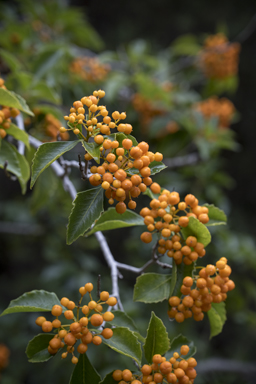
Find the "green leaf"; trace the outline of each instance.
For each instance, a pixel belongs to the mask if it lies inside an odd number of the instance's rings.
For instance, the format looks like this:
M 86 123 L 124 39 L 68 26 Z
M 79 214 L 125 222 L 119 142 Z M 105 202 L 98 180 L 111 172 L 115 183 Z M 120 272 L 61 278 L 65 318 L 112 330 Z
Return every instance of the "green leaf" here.
M 175 268 L 176 283 L 175 284 L 173 291 L 171 292 L 171 296 L 181 296 L 181 294 L 180 289 L 183 282 L 184 277 L 188 276 L 192 276 L 193 271 L 195 267 L 195 263 L 194 262 L 190 265 L 186 265 L 183 263 L 176 265 L 175 262 L 173 264 L 173 268 Z
M 36 180 L 41 173 L 56 160 L 66 152 L 74 148 L 80 141 L 58 141 L 54 142 L 45 143 L 40 146 L 35 154 L 32 165 L 32 172 L 30 188 L 32 188 Z
M 116 140 L 121 144 L 124 139 L 130 139 L 135 147 L 136 145 L 137 147 L 138 143 L 135 137 L 131 135 L 127 135 L 123 133 L 116 133 L 116 137 L 115 141 Z
M 23 294 L 23 295 L 18 298 L 11 301 L 8 307 L 2 312 L 1 316 L 13 313 L 28 312 L 48 312 L 52 310 L 53 305 L 60 305 L 60 302 L 58 298 L 55 293 L 42 290 L 34 290 Z
M 145 356 L 148 362 L 151 363 L 153 355 L 158 354 L 162 355 L 166 353 L 170 347 L 170 342 L 166 328 L 163 323 L 161 319 L 159 318 L 152 311 L 151 318 L 149 324 L 145 343 L 143 347 L 144 348 Z
M 134 287 L 134 293 L 133 300 L 142 302 L 147 303 L 153 303 L 160 302 L 169 298 L 170 296 L 170 287 L 172 275 L 165 275 L 153 273 L 146 273 L 136 278 L 136 283 Z
M 151 175 L 149 176 L 152 176 L 156 174 L 167 168 L 168 167 L 161 162 L 158 162 L 154 161 L 148 165 L 151 170 Z M 139 170 L 135 168 L 132 168 L 127 171 L 128 175 L 139 174 Z
M 6 160 L 8 163 L 6 169 L 9 172 L 13 173 L 17 178 L 20 184 L 21 188 L 22 194 L 26 194 L 27 185 L 30 175 L 30 168 L 28 163 L 25 157 L 18 152 L 15 146 L 9 143 L 5 140 L 2 140 L 2 144 L 0 150 L 0 168 L 4 168 Z
M 72 204 L 73 206 L 71 213 L 69 217 L 69 221 L 67 231 L 67 244 L 71 244 L 79 237 L 85 234 L 85 233 L 94 223 L 100 216 L 103 211 L 103 190 L 101 186 L 89 190 L 78 193 L 75 199 Z
M 114 380 L 112 376 L 114 371 L 113 371 L 109 373 L 105 376 L 105 378 L 98 384 L 117 384 L 117 381 Z
M 84 141 L 82 141 L 82 144 L 83 146 L 86 150 L 93 158 L 99 165 L 100 161 L 100 156 L 101 154 L 100 149 L 101 145 L 99 145 L 94 142 L 88 143 Z
M 127 328 L 134 333 L 137 338 L 141 341 L 145 341 L 143 337 L 140 335 L 138 330 L 134 322 L 131 317 L 130 317 L 124 312 L 119 310 L 115 310 L 111 312 L 114 314 L 115 318 L 111 321 L 111 325 L 117 326 L 120 327 L 125 327 Z
M 107 345 L 112 349 L 119 353 L 129 357 L 136 361 L 139 364 L 141 364 L 142 352 L 140 342 L 139 344 L 138 339 L 134 334 L 134 333 L 125 327 L 117 327 L 111 330 L 113 330 L 113 336 L 109 339 L 107 339 L 107 340 L 103 338 L 103 342 Z
M 50 354 L 47 349 L 50 341 L 54 336 L 53 334 L 40 334 L 36 336 L 31 340 L 29 342 L 26 349 L 26 354 L 29 360 L 27 361 L 34 363 L 44 362 L 50 359 L 50 358 L 54 356 Z
M 29 138 L 28 134 L 24 131 L 18 128 L 15 124 L 11 124 L 9 129 L 7 130 L 7 134 L 13 136 L 16 140 L 21 141 L 25 144 L 28 149 L 30 148 L 29 142 Z
M 77 363 L 73 372 L 70 379 L 69 384 L 99 384 L 101 380 L 101 376 L 99 374 L 95 369 L 89 360 L 86 354 L 81 354 L 83 355 L 80 355 L 78 363 Z
M 223 327 L 226 320 L 226 309 L 225 304 L 226 303 L 223 302 L 219 303 L 212 303 L 212 307 L 211 308 L 207 313 L 209 319 L 211 332 L 210 335 L 210 339 L 214 336 L 219 335 L 217 334 L 221 333 Z
M 175 288 L 177 281 L 177 265 L 173 260 L 172 266 L 172 270 L 171 281 L 170 288 L 169 297 L 171 297 Z
M 223 210 L 219 209 L 219 208 L 214 206 L 213 204 L 209 205 L 210 204 L 204 204 L 204 206 L 208 208 L 209 211 L 208 214 L 210 220 L 209 221 L 206 225 L 206 226 L 225 225 L 227 221 L 227 217 Z
M 186 345 L 190 346 L 189 347 L 189 353 L 186 355 L 182 357 L 186 359 L 187 359 L 193 356 L 196 352 L 196 347 L 194 346 L 194 342 L 188 339 L 181 334 L 180 334 L 174 338 L 171 342 L 171 346 L 169 350 L 166 354 L 165 356 L 167 361 L 172 357 L 174 352 L 178 352 L 180 355 L 180 350 L 181 346 Z
M 34 116 L 33 112 L 31 111 L 26 103 L 26 101 L 19 95 L 11 91 L 1 88 L 0 89 L 0 104 L 6 106 L 12 107 L 20 110 L 28 114 L 29 115 Z
M 3 49 L 0 49 L 0 53 L 1 59 L 5 62 L 12 72 L 17 70 L 21 70 L 22 68 L 22 64 L 17 60 L 16 56 L 9 52 Z
M 152 199 L 159 199 L 157 198 L 161 195 L 160 194 L 156 194 L 152 192 L 150 188 L 147 188 L 145 192 L 142 194 L 146 195 Z
M 115 208 L 110 208 L 106 211 L 105 211 L 96 223 L 92 230 L 87 233 L 86 236 L 88 236 L 98 231 L 110 230 L 112 229 L 128 227 L 138 225 L 144 225 L 144 221 L 142 217 L 136 213 L 130 210 L 126 210 L 124 214 L 120 214 L 116 212 Z
M 185 241 L 189 236 L 194 236 L 196 237 L 198 242 L 202 243 L 205 247 L 211 242 L 211 235 L 209 231 L 203 223 L 202 223 L 197 219 L 193 217 L 189 217 L 189 223 L 187 227 L 183 228 L 182 228 L 181 232 L 184 237 Z

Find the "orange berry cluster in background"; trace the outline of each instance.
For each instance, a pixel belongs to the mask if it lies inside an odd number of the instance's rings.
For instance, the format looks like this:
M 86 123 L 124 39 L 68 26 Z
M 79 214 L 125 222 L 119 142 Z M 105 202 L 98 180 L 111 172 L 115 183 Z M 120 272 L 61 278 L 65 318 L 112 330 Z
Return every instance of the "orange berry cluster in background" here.
M 143 232 L 141 235 L 141 240 L 146 243 L 150 243 L 152 240 L 152 233 L 157 233 L 160 237 L 157 250 L 159 254 L 165 254 L 167 251 L 167 256 L 174 259 L 176 264 L 181 264 L 183 261 L 185 265 L 189 265 L 199 257 L 203 257 L 205 253 L 204 245 L 196 240 L 198 239 L 193 236 L 189 236 L 185 241 L 181 234 L 181 229 L 185 227 L 189 224 L 189 217 L 191 216 L 197 219 L 205 225 L 209 220 L 208 213 L 208 208 L 203 206 L 198 206 L 198 199 L 192 194 L 187 195 L 184 202 L 180 201 L 179 193 L 166 190 L 161 191 L 160 185 L 154 182 L 150 187 L 153 193 L 160 193 L 158 198 L 151 200 L 150 205 L 151 209 L 145 207 L 140 211 L 140 215 L 144 218 L 144 222 L 147 226 L 148 232 Z
M 105 91 L 98 90 L 88 97 L 84 97 L 79 101 L 74 102 L 69 115 L 64 117 L 75 134 L 80 135 L 87 141 L 91 138 L 99 147 L 102 163 L 100 166 L 93 165 L 90 169 L 92 174 L 89 179 L 90 183 L 94 186 L 101 185 L 111 206 L 115 200 L 119 202 L 116 205 L 116 211 L 121 214 L 126 211 L 126 205 L 123 200 L 128 199 L 128 206 L 131 210 L 136 208 L 136 202 L 132 199 L 137 197 L 152 183 L 150 164 L 154 161 L 160 162 L 163 158 L 161 153 L 154 153 L 149 151 L 149 145 L 145 142 L 141 142 L 136 145 L 129 135 L 132 131 L 132 125 L 121 122 L 126 118 L 126 113 L 117 111 L 113 112 L 111 116 L 105 106 L 98 105 L 100 99 L 105 96 Z M 109 137 L 112 129 L 117 129 L 118 132 L 123 133 L 122 141 L 114 140 L 114 137 Z M 92 159 L 91 154 L 85 153 L 85 160 L 88 161 Z M 66 132 L 67 128 L 61 127 L 59 132 Z M 86 137 L 83 135 L 81 126 L 86 130 Z
M 142 128 L 142 131 L 146 132 L 148 129 L 148 127 L 154 117 L 165 115 L 167 112 L 167 110 L 162 108 L 155 105 L 149 100 L 144 97 L 139 93 L 135 93 L 132 99 L 132 104 L 134 109 L 139 113 L 140 119 L 140 124 Z M 169 121 L 166 126 L 161 129 L 156 136 L 157 138 L 164 137 L 169 134 L 177 132 L 179 128 L 178 124 L 174 121 Z M 163 87 L 166 88 L 167 86 Z
M 105 79 L 110 70 L 110 68 L 108 65 L 100 63 L 100 61 L 96 58 L 88 57 L 84 56 L 86 57 L 80 57 L 73 60 L 70 66 L 70 71 L 74 73 L 79 75 L 82 79 L 93 83 L 94 82 L 101 81 Z
M 189 346 L 183 345 L 180 349 L 180 355 L 178 352 L 174 352 L 172 357 L 168 360 L 159 354 L 155 354 L 152 359 L 152 364 L 150 365 L 145 364 L 140 368 L 141 374 L 133 374 L 129 369 L 122 370 L 114 370 L 112 378 L 120 384 L 140 384 L 144 383 L 149 384 L 173 383 L 186 384 L 193 384 L 194 380 L 197 375 L 195 368 L 197 364 L 196 358 L 191 357 L 186 360 L 181 356 L 186 356 L 189 352 Z
M 227 296 L 227 292 L 233 290 L 235 286 L 234 282 L 229 277 L 231 273 L 231 268 L 228 266 L 226 257 L 222 257 L 216 264 L 215 266 L 210 264 L 200 270 L 199 275 L 194 277 L 187 276 L 183 279 L 183 283 L 180 290 L 183 298 L 176 296 L 169 297 L 169 303 L 172 308 L 168 312 L 168 316 L 175 319 L 178 322 L 182 322 L 187 318 L 193 317 L 195 321 L 201 321 L 204 317 L 204 312 L 210 311 L 212 304 L 210 303 L 219 303 L 226 300 Z M 191 289 L 194 284 L 195 288 Z
M 72 354 L 72 363 L 75 364 L 78 362 L 78 358 L 74 354 L 75 345 L 78 341 L 77 352 L 84 355 L 88 348 L 88 344 L 101 345 L 103 336 L 106 340 L 113 336 L 113 331 L 109 328 L 102 329 L 102 325 L 104 321 L 109 322 L 114 319 L 114 314 L 109 311 L 103 313 L 103 309 L 102 305 L 115 306 L 117 302 L 116 297 L 110 297 L 108 291 L 102 291 L 100 294 L 100 298 L 97 302 L 92 299 L 91 293 L 93 289 L 93 284 L 87 283 L 84 287 L 80 287 L 79 291 L 81 298 L 78 305 L 64 296 L 60 302 L 62 306 L 56 305 L 53 306 L 51 312 L 53 316 L 56 316 L 56 319 L 52 321 L 47 321 L 45 317 L 41 316 L 36 319 L 36 324 L 42 327 L 43 332 L 50 332 L 54 329 L 57 329 L 57 333 L 49 342 L 48 350 L 50 354 L 55 355 L 59 349 L 66 347 L 66 352 L 62 352 L 62 358 L 66 358 L 68 353 Z M 82 305 L 81 302 L 86 293 L 89 294 L 90 300 L 87 305 Z M 64 325 L 59 318 L 63 313 L 66 319 L 73 322 Z M 63 312 L 62 305 L 68 309 Z M 90 325 L 96 328 L 89 328 Z
M 20 111 L 18 109 L 9 107 L 7 106 L 2 106 L 0 112 L 0 137 L 3 139 L 7 134 L 6 129 L 7 131 L 10 127 L 11 123 L 11 118 L 14 118 L 19 115 Z M 0 80 L 0 88 L 6 89 L 6 86 L 4 85 L 4 81 L 1 77 Z
M 196 104 L 195 109 L 201 112 L 205 118 L 210 118 L 214 116 L 218 117 L 218 126 L 221 128 L 228 128 L 230 125 L 235 112 L 235 108 L 233 103 L 229 100 L 228 99 L 223 97 L 223 98 L 212 97 Z
M 204 48 L 200 55 L 200 63 L 206 76 L 209 78 L 221 79 L 236 75 L 238 71 L 238 64 L 240 49 L 240 43 L 230 43 L 227 39 L 223 34 L 215 34 L 217 35 L 212 35 L 207 38 L 204 43 Z
M 10 350 L 9 349 L 6 345 L 2 344 L 0 344 L 0 371 L 7 367 L 9 363 Z
M 24 122 L 27 127 L 33 124 L 36 128 L 33 134 L 39 137 L 42 142 L 53 142 L 61 139 L 65 141 L 69 139 L 69 132 L 60 132 L 60 128 L 62 125 L 60 121 L 54 116 L 50 113 L 45 114 L 43 111 L 36 107 L 32 110 L 35 116 L 34 118 L 27 117 Z

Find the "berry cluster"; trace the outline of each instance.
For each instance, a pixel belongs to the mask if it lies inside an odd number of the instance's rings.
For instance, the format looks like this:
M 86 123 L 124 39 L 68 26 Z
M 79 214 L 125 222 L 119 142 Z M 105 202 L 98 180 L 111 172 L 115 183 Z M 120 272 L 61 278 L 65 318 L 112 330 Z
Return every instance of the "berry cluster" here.
M 136 208 L 136 202 L 131 199 L 140 196 L 140 192 L 145 192 L 147 186 L 152 184 L 150 164 L 154 161 L 160 162 L 163 158 L 161 153 L 154 153 L 149 151 L 149 145 L 145 142 L 141 142 L 136 146 L 129 136 L 124 139 L 120 142 L 112 137 L 105 137 L 102 135 L 110 135 L 112 129 L 116 128 L 118 132 L 128 135 L 132 132 L 132 125 L 120 122 L 126 118 L 126 113 L 117 111 L 113 112 L 111 118 L 106 107 L 98 105 L 99 100 L 104 97 L 105 91 L 99 90 L 94 92 L 91 96 L 82 98 L 81 101 L 75 101 L 69 115 L 64 117 L 75 134 L 81 134 L 87 142 L 91 137 L 99 147 L 103 163 L 99 166 L 93 165 L 90 169 L 92 174 L 89 179 L 90 183 L 94 186 L 101 185 L 104 190 L 110 205 L 114 204 L 114 199 L 118 202 L 116 205 L 116 211 L 121 214 L 126 211 L 125 199 L 129 199 L 128 206 L 131 210 Z M 84 137 L 80 128 L 81 124 L 85 129 L 88 135 Z M 85 153 L 85 160 L 92 160 L 92 158 L 89 153 Z M 66 128 L 61 127 L 59 132 L 67 132 Z M 89 109 L 87 114 L 84 106 Z M 103 121 L 99 122 L 100 117 Z
M 186 241 L 182 238 L 181 229 L 188 225 L 190 216 L 196 218 L 201 222 L 205 224 L 209 221 L 208 212 L 208 208 L 203 206 L 198 206 L 198 199 L 192 194 L 187 195 L 184 202 L 180 202 L 180 197 L 178 193 L 165 190 L 161 191 L 159 184 L 153 183 L 150 187 L 153 193 L 160 193 L 158 199 L 152 199 L 150 203 L 151 210 L 146 207 L 141 210 L 140 215 L 144 218 L 144 222 L 147 226 L 148 232 L 143 232 L 141 235 L 141 240 L 146 243 L 150 243 L 152 240 L 152 234 L 157 233 L 160 238 L 158 241 L 158 254 L 165 254 L 167 251 L 167 256 L 174 259 L 176 264 L 180 264 L 184 261 L 184 264 L 189 265 L 199 257 L 203 257 L 205 253 L 204 245 L 196 240 L 198 239 L 193 236 L 189 236 Z
M 227 264 L 227 259 L 223 256 L 216 264 L 215 266 L 210 264 L 200 270 L 199 275 L 194 277 L 186 276 L 183 280 L 183 284 L 180 290 L 183 297 L 173 296 L 169 298 L 169 303 L 172 308 L 168 312 L 169 318 L 174 318 L 178 322 L 182 322 L 187 318 L 194 317 L 194 320 L 199 321 L 203 320 L 204 316 L 204 312 L 211 310 L 211 303 L 219 303 L 226 300 L 227 296 L 227 292 L 233 290 L 235 286 L 234 282 L 229 277 L 231 273 L 231 268 Z M 192 287 L 195 283 L 195 287 L 193 290 Z
M 48 348 L 49 353 L 53 355 L 57 353 L 59 349 L 67 347 L 67 351 L 62 353 L 62 358 L 66 358 L 69 352 L 72 354 L 72 363 L 75 364 L 78 362 L 78 358 L 74 354 L 74 347 L 78 340 L 81 340 L 77 347 L 77 353 L 84 354 L 88 348 L 88 344 L 100 345 L 102 341 L 101 335 L 106 339 L 113 337 L 113 331 L 109 328 L 98 328 L 88 329 L 89 323 L 94 327 L 101 327 L 104 321 L 111 322 L 114 318 L 114 314 L 109 311 L 103 312 L 102 304 L 106 304 L 110 306 L 115 306 L 117 302 L 116 297 L 110 297 L 108 291 L 102 291 L 100 294 L 100 298 L 97 302 L 92 299 L 91 293 L 93 289 L 93 284 L 87 283 L 84 287 L 80 287 L 79 292 L 82 295 L 78 305 L 64 296 L 60 302 L 62 306 L 66 307 L 68 309 L 63 312 L 65 319 L 73 321 L 71 324 L 63 324 L 59 318 L 62 314 L 63 310 L 60 305 L 53 305 L 51 313 L 57 318 L 52 321 L 47 321 L 45 317 L 41 316 L 36 319 L 36 324 L 42 327 L 43 332 L 51 332 L 54 328 L 58 329 L 56 335 L 50 340 Z M 81 305 L 82 300 L 86 293 L 90 295 L 90 300 L 87 305 Z M 80 308 L 83 315 L 80 318 Z M 76 310 L 76 315 L 74 314 L 74 310 Z
M 73 61 L 72 62 L 70 66 L 70 71 L 78 75 L 84 80 L 88 81 L 92 83 L 104 80 L 110 70 L 110 66 L 100 63 L 98 59 L 92 57 L 88 57 L 84 56 L 86 57 L 81 57 L 77 58 Z
M 197 375 L 195 368 L 197 364 L 197 361 L 191 357 L 186 360 L 181 356 L 186 356 L 189 352 L 189 346 L 183 345 L 180 349 L 180 355 L 178 352 L 174 352 L 172 357 L 167 361 L 165 357 L 163 357 L 159 354 L 155 354 L 152 359 L 152 364 L 150 365 L 145 364 L 140 368 L 141 374 L 133 374 L 130 370 L 126 369 L 122 371 L 120 370 L 115 370 L 112 376 L 114 380 L 119 382 L 119 384 L 124 384 L 128 383 L 133 384 L 155 384 L 166 383 L 193 384 L 194 380 Z
M 68 140 L 69 138 L 69 132 L 60 132 L 61 123 L 56 117 L 49 113 L 45 114 L 40 108 L 33 108 L 34 118 L 27 117 L 24 122 L 27 128 L 31 129 L 31 133 L 37 137 L 43 142 L 51 142 L 59 140 L 57 139 Z M 34 133 L 32 126 L 36 126 Z M 59 139 L 58 137 L 59 134 Z
M 228 42 L 227 38 L 222 34 L 218 34 L 210 36 L 205 40 L 204 45 L 204 49 L 200 56 L 200 62 L 204 72 L 207 77 L 210 78 L 221 79 L 236 75 L 238 71 L 238 58 L 240 50 L 240 43 L 232 43 Z
M 154 117 L 165 115 L 168 111 L 156 105 L 155 105 L 140 94 L 136 92 L 132 99 L 132 104 L 134 108 L 138 113 L 140 117 L 140 124 L 142 128 L 142 131 L 147 132 L 149 125 Z M 164 137 L 169 134 L 173 134 L 179 130 L 178 124 L 174 121 L 169 121 L 163 129 L 160 129 L 156 136 L 158 138 Z M 166 88 L 168 87 L 163 87 Z
M 8 347 L 6 345 L 2 344 L 0 344 L 0 371 L 8 366 L 9 362 L 10 351 Z
M 227 128 L 229 127 L 234 114 L 235 110 L 234 104 L 229 100 L 226 98 L 222 98 L 218 99 L 217 97 L 211 97 L 201 102 L 196 104 L 195 109 L 201 112 L 205 118 L 210 118 L 214 116 L 218 117 L 218 124 L 220 128 Z
M 18 115 L 19 115 L 20 111 L 18 109 L 9 107 L 7 106 L 2 106 L 2 108 L 0 111 L 0 136 L 3 140 L 7 134 L 6 129 L 7 131 L 10 127 L 11 123 L 11 117 L 14 118 Z M 4 85 L 4 81 L 1 77 L 0 80 L 0 88 L 6 89 L 6 86 Z

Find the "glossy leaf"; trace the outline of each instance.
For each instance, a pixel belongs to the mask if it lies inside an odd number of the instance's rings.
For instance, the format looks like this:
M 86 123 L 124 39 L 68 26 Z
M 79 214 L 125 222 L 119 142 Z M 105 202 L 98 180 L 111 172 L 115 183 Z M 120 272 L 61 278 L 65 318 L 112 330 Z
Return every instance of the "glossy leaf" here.
M 137 338 L 141 341 L 144 341 L 144 338 L 140 335 L 138 330 L 134 322 L 131 317 L 130 317 L 124 312 L 119 310 L 115 310 L 111 312 L 114 314 L 115 318 L 111 321 L 111 325 L 117 326 L 120 327 L 125 327 L 127 328 L 134 333 Z
M 17 151 L 16 147 L 5 140 L 2 140 L 0 152 L 0 168 L 4 168 L 6 160 L 8 163 L 6 169 L 9 173 L 10 172 L 16 176 L 20 184 L 21 188 L 22 194 L 25 194 L 27 187 L 27 183 L 29 179 L 30 175 L 30 168 L 28 163 L 24 156 Z
M 152 176 L 158 173 L 167 168 L 168 167 L 161 162 L 158 162 L 154 161 L 148 165 L 151 170 L 151 176 Z M 139 170 L 135 168 L 131 168 L 127 173 L 132 175 L 135 174 L 139 174 Z
M 223 327 L 226 320 L 226 309 L 225 304 L 226 303 L 223 302 L 219 303 L 212 303 L 212 307 L 211 308 L 207 313 L 209 319 L 211 332 L 210 330 L 210 339 L 214 336 L 219 335 L 217 334 L 221 333 Z
M 187 359 L 193 356 L 196 352 L 196 347 L 194 346 L 194 342 L 188 339 L 184 336 L 181 334 L 180 334 L 174 338 L 171 342 L 171 346 L 165 356 L 167 361 L 172 357 L 174 352 L 178 352 L 180 355 L 180 350 L 181 346 L 186 345 L 190 346 L 189 347 L 189 352 L 187 355 L 183 356 L 181 356 L 185 359 Z
M 185 239 L 190 236 L 194 236 L 196 237 L 198 242 L 202 243 L 205 247 L 211 242 L 211 235 L 209 231 L 203 223 L 202 223 L 197 219 L 193 217 L 189 217 L 189 223 L 187 227 L 183 228 L 182 228 L 181 232 Z
M 186 265 L 183 263 L 176 265 L 174 262 L 175 266 L 173 264 L 173 273 L 175 273 L 176 277 L 176 282 L 173 290 L 171 294 L 171 296 L 181 296 L 181 294 L 180 289 L 183 282 L 184 277 L 188 276 L 192 276 L 193 271 L 195 266 L 195 262 L 190 265 Z
M 53 142 L 45 143 L 40 146 L 35 154 L 32 165 L 32 172 L 30 188 L 32 188 L 36 180 L 41 173 L 56 160 L 65 153 L 70 150 L 74 148 L 80 141 L 57 141 Z
M 136 278 L 136 283 L 134 289 L 134 293 L 133 300 L 142 302 L 147 303 L 153 303 L 160 302 L 169 298 L 170 296 L 170 287 L 171 283 L 172 275 L 167 275 L 152 273 L 146 273 Z
M 86 354 L 81 354 L 73 372 L 70 379 L 69 384 L 99 384 L 101 380 L 101 376 L 99 374 L 95 369 L 88 358 Z
M 159 318 L 152 311 L 151 318 L 149 324 L 145 343 L 143 347 L 144 348 L 145 356 L 148 362 L 151 363 L 153 355 L 158 354 L 162 355 L 166 353 L 170 347 L 170 342 L 166 328 L 163 323 L 161 319 Z
M 11 124 L 9 129 L 7 130 L 7 134 L 10 135 L 16 139 L 16 140 L 21 141 L 25 144 L 28 149 L 30 148 L 29 142 L 29 138 L 28 134 L 24 131 L 18 128 L 15 124 Z
M 105 378 L 98 384 L 117 384 L 117 381 L 113 379 L 113 377 L 112 376 L 114 371 L 113 371 L 109 373 L 105 376 Z
M 92 230 L 87 233 L 86 236 L 88 236 L 98 231 L 101 231 L 114 229 L 128 227 L 138 225 L 144 225 L 144 221 L 142 217 L 133 211 L 129 210 L 126 210 L 126 212 L 122 214 L 117 213 L 115 209 L 116 208 L 110 208 L 106 211 L 105 211 L 96 223 Z
M 75 199 L 72 204 L 73 206 L 69 217 L 69 221 L 67 231 L 67 244 L 71 244 L 79 237 L 84 235 L 85 233 L 94 223 L 100 216 L 103 211 L 103 190 L 101 186 L 100 187 L 81 192 L 78 193 Z
M 26 354 L 29 360 L 27 361 L 34 363 L 44 362 L 50 359 L 50 358 L 54 356 L 50 354 L 47 349 L 50 341 L 53 337 L 55 335 L 51 334 L 40 334 L 36 336 L 31 340 L 29 342 L 26 349 Z
M 31 111 L 26 103 L 26 101 L 19 95 L 11 91 L 1 88 L 0 89 L 0 104 L 3 105 L 18 109 L 23 112 L 31 116 L 34 116 L 33 112 Z
M 99 165 L 100 161 L 100 153 L 101 155 L 100 149 L 101 145 L 99 145 L 94 142 L 88 143 L 84 141 L 82 141 L 82 144 L 83 146 L 86 150 L 93 158 Z
M 52 310 L 53 305 L 60 305 L 60 302 L 58 298 L 55 293 L 42 290 L 34 290 L 29 292 L 25 293 L 18 298 L 11 301 L 8 307 L 2 312 L 1 316 L 13 313 L 28 312 L 48 312 Z
M 109 339 L 107 339 L 107 340 L 103 338 L 103 343 L 104 343 L 117 352 L 131 358 L 137 362 L 139 364 L 141 363 L 142 353 L 140 343 L 138 342 L 138 338 L 134 335 L 135 334 L 125 327 L 117 327 L 113 329 L 113 336 Z
M 150 188 L 147 188 L 145 192 L 142 194 L 146 195 L 152 199 L 159 199 L 157 198 L 161 195 L 160 194 L 156 194 L 152 192 Z
M 10 70 L 15 72 L 16 70 L 20 70 L 22 69 L 22 65 L 18 60 L 15 55 L 14 55 L 8 51 L 1 48 L 0 51 L 0 55 L 3 62 L 5 62 L 10 69 Z
M 204 206 L 208 208 L 209 211 L 208 214 L 210 220 L 209 221 L 206 225 L 207 227 L 211 226 L 220 225 L 225 225 L 227 221 L 227 217 L 223 210 L 219 209 L 219 208 L 214 206 L 213 204 L 209 205 L 210 204 L 204 204 Z

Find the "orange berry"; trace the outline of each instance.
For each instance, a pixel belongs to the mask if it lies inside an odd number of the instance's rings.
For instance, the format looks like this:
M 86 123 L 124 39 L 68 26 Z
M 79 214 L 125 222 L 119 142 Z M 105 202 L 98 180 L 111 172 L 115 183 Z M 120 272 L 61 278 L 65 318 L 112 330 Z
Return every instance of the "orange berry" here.
M 42 316 L 41 316 L 37 318 L 35 322 L 38 326 L 42 326 L 42 325 L 46 320 L 46 318 Z
M 52 308 L 52 311 L 51 312 L 53 316 L 57 316 L 56 317 L 61 315 L 62 313 L 62 307 L 58 305 L 54 305 Z
M 150 243 L 152 240 L 152 234 L 149 232 L 143 232 L 140 237 L 141 240 L 145 243 Z
M 117 204 L 115 208 L 117 212 L 117 213 L 121 214 L 125 213 L 126 209 L 126 204 L 124 202 L 121 202 L 117 203 Z

